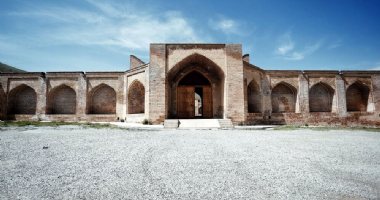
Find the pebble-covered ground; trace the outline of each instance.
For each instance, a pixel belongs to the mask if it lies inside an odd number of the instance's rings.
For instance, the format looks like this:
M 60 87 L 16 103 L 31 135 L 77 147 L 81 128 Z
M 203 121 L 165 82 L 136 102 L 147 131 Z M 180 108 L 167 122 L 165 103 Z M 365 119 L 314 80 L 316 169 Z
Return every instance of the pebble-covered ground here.
M 74 126 L 60 127 L 12 127 L 0 129 L 0 199 L 380 199 L 380 132 L 374 132 L 339 130 L 323 131 L 302 130 L 284 131 L 264 130 L 260 131 L 236 130 L 143 130 L 97 129 Z

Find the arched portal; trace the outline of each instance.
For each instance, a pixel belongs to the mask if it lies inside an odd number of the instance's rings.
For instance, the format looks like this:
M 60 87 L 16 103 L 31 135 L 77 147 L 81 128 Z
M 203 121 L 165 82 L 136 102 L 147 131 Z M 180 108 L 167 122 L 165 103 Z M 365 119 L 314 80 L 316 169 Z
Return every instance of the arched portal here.
M 199 54 L 192 54 L 179 62 L 170 69 L 166 78 L 168 95 L 167 108 L 167 116 L 170 118 L 223 118 L 224 112 L 224 78 L 225 78 L 223 70 L 211 60 L 204 56 Z M 199 102 L 195 102 L 197 98 Z
M 36 93 L 34 89 L 24 84 L 23 84 L 19 86 L 10 91 L 8 98 L 8 114 L 35 114 L 36 112 L 36 107 L 37 97 Z
M 272 112 L 275 113 L 282 113 L 295 112 L 296 96 L 297 93 L 295 88 L 292 86 L 288 84 L 284 83 L 281 83 L 277 85 L 272 89 L 271 99 L 272 103 Z
M 128 114 L 133 114 L 144 113 L 145 109 L 145 90 L 144 86 L 141 82 L 136 80 L 136 81 L 133 82 L 129 88 L 128 95 Z
M 70 87 L 66 85 L 60 85 L 49 92 L 47 100 L 47 113 L 50 114 L 75 114 L 76 112 L 76 92 Z
M 89 104 L 89 108 L 88 113 L 91 114 L 115 114 L 116 112 L 116 94 L 115 90 L 111 87 L 105 84 L 101 84 L 93 89 L 90 93 Z
M 180 80 L 177 89 L 177 106 L 178 118 L 192 118 L 196 117 L 203 118 L 212 118 L 213 114 L 212 109 L 212 92 L 211 85 L 208 79 L 206 78 L 200 73 L 196 71 L 192 71 Z
M 347 111 L 352 112 L 356 111 L 360 111 L 364 112 L 367 111 L 368 100 L 369 96 L 369 88 L 365 85 L 359 82 L 356 82 L 354 83 L 348 87 L 346 94 L 347 107 Z
M 248 107 L 248 112 L 251 113 L 261 113 L 262 107 L 262 97 L 259 86 L 258 85 L 253 79 L 248 85 L 247 89 Z
M 331 87 L 324 83 L 318 83 L 311 87 L 311 88 L 309 92 L 309 104 L 310 112 L 331 112 L 332 110 L 332 105 L 334 93 L 334 91 Z

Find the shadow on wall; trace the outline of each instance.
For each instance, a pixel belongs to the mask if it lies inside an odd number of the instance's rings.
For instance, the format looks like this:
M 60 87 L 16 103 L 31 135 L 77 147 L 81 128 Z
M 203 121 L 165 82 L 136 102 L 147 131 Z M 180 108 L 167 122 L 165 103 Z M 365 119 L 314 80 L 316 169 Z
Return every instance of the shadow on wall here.
M 34 89 L 24 84 L 18 86 L 10 91 L 8 97 L 8 115 L 13 116 L 11 115 L 19 114 L 32 115 L 36 113 L 37 97 L 36 93 Z
M 108 85 L 104 84 L 100 84 L 89 92 L 87 100 L 87 114 L 116 114 L 116 93 L 114 89 Z
M 68 86 L 63 84 L 52 89 L 49 93 L 47 99 L 47 114 L 75 114 L 76 112 L 76 93 L 74 89 Z
M 140 81 L 136 80 L 134 81 L 133 81 L 128 91 L 128 114 L 133 114 L 144 113 L 145 109 L 145 88 L 143 84 Z

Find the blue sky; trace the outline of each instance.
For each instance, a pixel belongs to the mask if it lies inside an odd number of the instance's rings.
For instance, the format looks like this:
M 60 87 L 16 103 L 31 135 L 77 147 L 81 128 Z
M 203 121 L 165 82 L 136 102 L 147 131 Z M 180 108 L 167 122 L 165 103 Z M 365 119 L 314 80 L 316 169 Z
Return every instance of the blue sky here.
M 208 1 L 197 0 L 181 1 L 155 1 L 79 0 L 46 1 L 42 0 L 2 0 L 0 4 L 0 61 L 29 71 L 123 71 L 129 69 L 129 55 L 133 54 L 148 62 L 149 58 L 149 43 L 161 43 L 165 42 L 176 43 L 242 43 L 244 53 L 250 53 L 252 63 L 264 69 L 327 70 L 380 70 L 380 0 L 286 0 Z

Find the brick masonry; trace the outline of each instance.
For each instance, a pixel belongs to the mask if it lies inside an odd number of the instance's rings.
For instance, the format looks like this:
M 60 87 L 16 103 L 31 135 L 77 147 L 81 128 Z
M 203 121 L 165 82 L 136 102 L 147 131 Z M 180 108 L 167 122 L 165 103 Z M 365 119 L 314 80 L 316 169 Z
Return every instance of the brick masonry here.
M 177 100 L 176 94 L 178 82 L 188 74 L 195 71 L 209 80 L 212 90 L 213 118 L 229 118 L 236 124 L 290 124 L 353 125 L 380 126 L 380 71 L 322 71 L 264 70 L 250 63 L 249 55 L 242 55 L 242 46 L 238 44 L 150 44 L 150 63 L 145 63 L 135 56 L 130 56 L 130 69 L 124 72 L 85 72 L 9 73 L 0 73 L 0 118 L 15 120 L 48 120 L 71 121 L 115 121 L 119 120 L 136 121 L 148 119 L 153 123 L 160 123 L 169 118 L 176 118 Z

